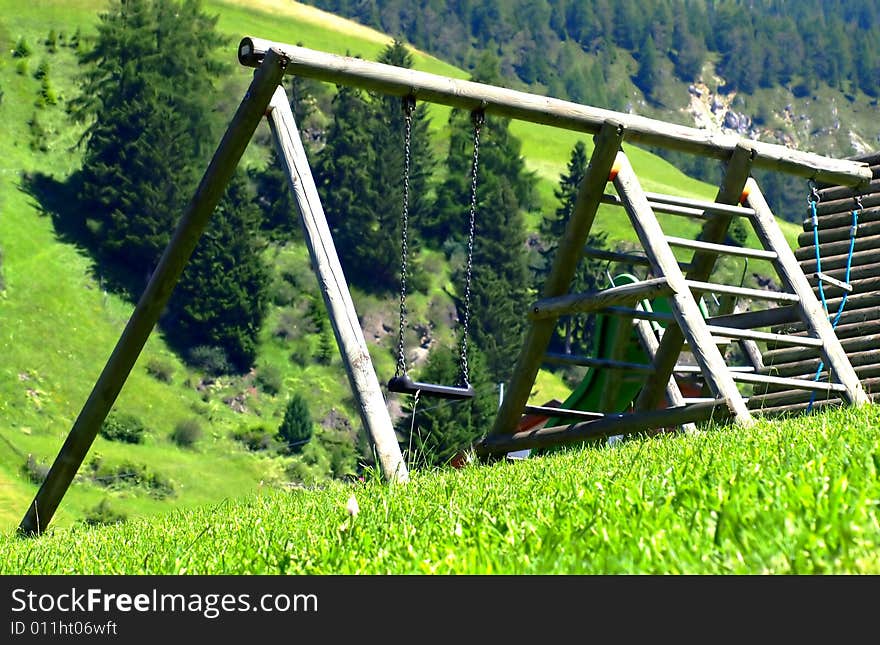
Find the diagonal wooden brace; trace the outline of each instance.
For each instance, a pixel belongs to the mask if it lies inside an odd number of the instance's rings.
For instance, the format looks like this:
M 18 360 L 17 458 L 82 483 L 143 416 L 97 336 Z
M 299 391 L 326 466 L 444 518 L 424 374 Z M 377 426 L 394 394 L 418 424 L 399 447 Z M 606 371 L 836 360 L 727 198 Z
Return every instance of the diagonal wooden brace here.
M 647 410 L 656 408 L 661 402 L 664 395 L 667 383 L 684 345 L 685 337 L 678 325 L 670 325 L 666 330 L 658 348 L 655 363 L 655 372 L 648 377 L 645 385 L 635 403 L 635 410 Z M 741 144 L 735 148 L 727 167 L 724 179 L 715 201 L 721 203 L 732 205 L 739 203 L 751 169 L 754 156 L 753 150 Z M 689 280 L 705 281 L 709 279 L 719 254 L 704 250 L 695 253 L 686 276 Z M 711 243 L 721 243 L 727 234 L 732 218 L 719 215 L 707 221 L 702 230 L 700 240 Z
M 543 298 L 553 298 L 568 293 L 581 254 L 591 229 L 617 153 L 623 138 L 624 128 L 614 121 L 606 121 L 597 136 L 594 150 L 588 167 L 580 186 L 573 211 L 557 250 L 552 267 L 544 286 Z M 489 434 L 509 434 L 516 431 L 517 425 L 528 399 L 543 358 L 556 326 L 556 319 L 534 320 L 528 331 L 510 382 L 492 428 Z

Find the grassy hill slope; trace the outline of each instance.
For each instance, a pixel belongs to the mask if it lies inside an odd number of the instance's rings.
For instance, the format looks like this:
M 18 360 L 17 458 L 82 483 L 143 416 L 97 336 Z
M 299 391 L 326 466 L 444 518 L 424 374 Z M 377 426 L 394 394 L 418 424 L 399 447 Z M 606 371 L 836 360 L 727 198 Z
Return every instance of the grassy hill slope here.
M 104 288 L 87 254 L 65 236 L 43 207 L 47 197 L 32 180 L 38 171 L 61 181 L 78 167 L 80 151 L 73 147 L 82 132 L 64 114 L 64 99 L 74 96 L 77 71 L 72 43 L 75 33 L 91 34 L 104 3 L 96 0 L 37 0 L 27 3 L 0 0 L 0 86 L 5 94 L 0 107 L 0 244 L 4 285 L 0 299 L 0 528 L 14 527 L 37 488 L 21 469 L 31 454 L 37 467 L 51 462 L 112 349 L 134 304 Z M 159 334 L 154 334 L 122 393 L 116 408 L 144 419 L 151 431 L 144 446 L 121 445 L 98 438 L 88 459 L 99 456 L 103 468 L 122 466 L 126 461 L 145 466 L 173 483 L 174 493 L 170 500 L 153 498 L 140 489 L 121 487 L 110 490 L 96 482 L 82 481 L 71 488 L 54 521 L 59 526 L 70 526 L 105 497 L 131 516 L 198 505 L 248 494 L 285 480 L 285 462 L 247 451 L 229 435 L 244 426 L 277 425 L 288 391 L 306 392 L 316 420 L 335 411 L 355 419 L 346 382 L 337 358 L 328 365 L 302 365 L 289 357 L 309 350 L 314 341 L 306 335 L 284 342 L 273 331 L 282 313 L 275 308 L 267 322 L 257 369 L 271 365 L 281 372 L 283 388 L 276 396 L 256 390 L 252 377 L 211 381 L 203 374 L 185 367 L 168 349 Z M 240 36 L 257 35 L 334 52 L 374 58 L 389 39 L 381 34 L 294 3 L 271 0 L 236 2 L 212 0 L 204 6 L 220 16 L 219 28 L 231 38 L 227 57 L 231 67 L 228 78 L 218 79 L 218 109 L 231 115 L 252 72 L 236 65 L 235 50 Z M 522 138 L 528 166 L 538 172 L 547 210 L 553 208 L 552 189 L 563 170 L 576 134 L 517 122 L 513 131 Z M 690 179 L 657 158 L 633 148 L 632 160 L 644 178 L 645 189 L 711 198 L 714 188 Z M 202 422 L 206 434 L 193 450 L 181 450 L 169 438 L 176 424 L 194 418 Z M 274 263 L 304 272 L 305 288 L 314 290 L 314 279 L 306 270 L 307 258 L 301 245 L 272 250 Z M 634 240 L 621 210 L 603 209 L 597 224 L 611 239 Z M 59 104 L 37 108 L 40 83 L 33 75 L 42 60 L 49 61 L 49 76 Z M 415 59 L 418 69 L 460 77 L 468 74 L 420 53 Z M 540 397 L 563 396 L 567 389 L 559 380 L 548 376 L 540 384 Z M 358 307 L 393 315 L 394 305 L 358 296 Z M 381 374 L 393 366 L 388 351 L 377 345 L 374 357 Z M 433 127 L 442 138 L 448 111 L 433 107 Z M 15 59 L 10 52 L 24 38 L 34 51 L 28 59 Z M 262 164 L 266 150 L 252 145 L 245 163 Z M 150 364 L 163 366 L 171 375 L 169 383 L 150 375 Z M 58 38 L 58 52 L 50 53 L 45 41 L 53 30 Z M 671 234 L 693 235 L 692 225 Z M 48 198 L 63 201 L 70 197 L 59 193 Z
M 762 421 L 752 429 L 721 428 L 707 432 L 656 439 L 636 439 L 614 447 L 564 451 L 538 459 L 417 474 L 407 486 L 390 486 L 376 479 L 354 484 L 334 484 L 321 491 L 270 491 L 238 500 L 113 527 L 58 531 L 34 541 L 0 537 L 0 575 L 26 571 L 38 574 L 740 574 L 874 574 L 879 573 L 880 519 L 878 515 L 880 434 L 880 407 L 868 406 L 779 422 Z M 347 501 L 354 496 L 360 512 L 353 516 L 346 512 Z

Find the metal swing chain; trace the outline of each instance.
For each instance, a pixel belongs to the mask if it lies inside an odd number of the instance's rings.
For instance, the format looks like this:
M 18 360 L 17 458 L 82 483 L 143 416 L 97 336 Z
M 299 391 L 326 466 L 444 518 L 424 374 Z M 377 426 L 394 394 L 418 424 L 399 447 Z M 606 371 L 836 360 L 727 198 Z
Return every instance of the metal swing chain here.
M 401 278 L 399 302 L 399 333 L 397 351 L 397 362 L 395 378 L 406 374 L 406 365 L 404 345 L 404 337 L 406 322 L 407 273 L 408 265 L 408 233 L 409 185 L 411 158 L 411 142 L 413 115 L 415 108 L 415 97 L 407 96 L 402 99 L 405 126 L 404 138 L 403 205 L 401 215 L 401 267 L 400 274 Z
M 467 353 L 470 316 L 470 309 L 473 251 L 475 236 L 475 221 L 477 205 L 477 184 L 480 138 L 481 129 L 485 121 L 485 116 L 483 110 L 476 110 L 471 113 L 474 130 L 473 162 L 471 176 L 471 189 L 469 215 L 469 228 L 467 244 L 467 255 L 464 300 L 464 312 L 462 324 L 462 331 L 460 359 L 462 386 L 467 386 L 469 382 L 469 370 Z

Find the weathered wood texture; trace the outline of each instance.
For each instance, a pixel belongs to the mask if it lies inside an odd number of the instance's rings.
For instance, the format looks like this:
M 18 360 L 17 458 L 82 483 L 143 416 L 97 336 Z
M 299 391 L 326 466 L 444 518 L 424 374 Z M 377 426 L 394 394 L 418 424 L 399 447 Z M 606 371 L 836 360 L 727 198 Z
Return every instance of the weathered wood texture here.
M 268 119 L 274 137 L 279 159 L 288 177 L 289 183 L 299 214 L 313 268 L 316 274 L 337 344 L 364 427 L 375 451 L 383 474 L 390 481 L 404 482 L 408 480 L 408 471 L 395 435 L 393 426 L 341 265 L 337 255 L 330 230 L 291 109 L 284 88 L 278 87 L 271 101 Z
M 655 274 L 664 276 L 672 290 L 670 301 L 672 311 L 678 324 L 670 328 L 679 330 L 681 341 L 677 343 L 674 359 L 669 365 L 659 359 L 659 351 L 670 332 L 668 328 L 658 347 L 658 356 L 655 360 L 655 374 L 649 375 L 659 387 L 658 395 L 664 393 L 685 339 L 698 363 L 703 369 L 703 374 L 712 391 L 728 408 L 738 424 L 748 425 L 753 422 L 745 403 L 727 369 L 723 356 L 713 341 L 711 333 L 672 251 L 625 154 L 620 152 L 615 163 L 619 170 L 612 182 L 624 202 L 624 207 L 643 248 L 651 261 Z M 697 265 L 702 253 L 712 253 L 707 251 L 700 251 L 695 254 L 692 264 Z M 650 408 L 656 407 L 660 396 Z M 713 219 L 706 226 L 718 221 Z
M 569 314 L 594 312 L 607 307 L 634 303 L 638 300 L 646 298 L 650 299 L 671 294 L 671 289 L 665 278 L 657 278 L 610 288 L 602 291 L 577 294 L 570 294 L 539 300 L 532 305 L 528 316 L 534 320 L 558 317 Z
M 665 331 L 658 347 L 655 362 L 656 372 L 648 376 L 645 386 L 641 391 L 635 403 L 635 409 L 641 411 L 656 409 L 661 402 L 669 378 L 685 343 L 686 338 L 679 325 L 669 325 Z M 737 146 L 729 160 L 722 185 L 717 195 L 715 202 L 736 207 L 739 203 L 755 157 L 754 151 L 744 146 Z M 717 244 L 723 243 L 734 214 L 719 214 L 704 222 L 700 237 L 701 241 Z M 703 281 L 708 280 L 719 254 L 707 251 L 696 251 L 691 260 L 691 266 L 686 275 L 686 279 L 691 280 Z M 740 410 L 738 414 L 744 420 L 749 416 Z M 735 405 L 742 408 L 741 401 L 736 401 Z M 676 265 L 676 273 L 680 273 Z
M 839 280 L 844 280 L 847 262 L 851 264 L 850 283 L 853 289 L 848 295 L 834 333 L 868 396 L 877 403 L 880 398 L 880 275 L 880 152 L 854 159 L 869 164 L 874 180 L 855 191 L 849 186 L 828 186 L 819 190 L 820 201 L 816 209 L 822 272 Z M 817 394 L 773 384 L 755 385 L 748 407 L 766 415 L 793 414 L 803 413 L 811 404 L 814 409 L 842 405 L 843 401 L 837 393 Z M 769 342 L 762 358 L 766 364 L 761 374 L 788 377 L 814 378 L 821 361 L 824 366 L 819 380 L 828 381 L 828 365 L 815 349 L 778 345 Z M 798 237 L 799 248 L 794 253 L 815 294 L 819 296 L 816 254 L 814 245 L 813 222 L 809 207 L 805 207 L 804 230 Z M 828 307 L 828 318 L 833 321 L 843 301 L 844 290 L 824 281 L 823 288 Z M 857 210 L 858 224 L 854 254 L 849 258 L 850 239 L 853 209 L 857 209 L 855 194 L 860 194 L 864 210 Z M 803 322 L 790 322 L 777 325 L 773 330 L 788 335 L 807 336 Z
M 243 65 L 258 66 L 268 48 L 276 48 L 290 58 L 289 74 L 338 84 L 355 86 L 395 96 L 412 96 L 417 99 L 469 110 L 481 109 L 486 113 L 583 132 L 598 133 L 604 122 L 611 120 L 623 125 L 629 142 L 656 146 L 727 160 L 737 145 L 746 141 L 735 135 L 726 135 L 637 116 L 483 84 L 455 79 L 350 57 L 339 56 L 291 45 L 246 36 L 239 44 L 239 60 Z M 754 141 L 747 141 L 757 154 L 756 166 L 825 182 L 856 186 L 869 182 L 872 173 L 865 163 L 830 158 L 777 145 Z
M 575 270 L 593 224 L 614 161 L 623 139 L 624 130 L 618 122 L 610 121 L 603 125 L 596 139 L 595 147 L 586 172 L 580 184 L 573 211 L 559 244 L 542 294 L 544 298 L 554 298 L 568 293 Z M 556 319 L 532 320 L 510 382 L 489 435 L 515 433 L 521 415 L 530 395 L 536 377 L 556 325 Z

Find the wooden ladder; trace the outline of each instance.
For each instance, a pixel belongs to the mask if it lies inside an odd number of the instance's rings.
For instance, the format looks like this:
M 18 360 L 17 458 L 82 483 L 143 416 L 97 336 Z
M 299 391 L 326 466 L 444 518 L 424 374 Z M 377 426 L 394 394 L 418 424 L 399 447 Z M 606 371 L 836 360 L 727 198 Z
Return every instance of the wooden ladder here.
M 769 384 L 838 393 L 854 405 L 869 401 L 825 313 L 750 172 L 756 152 L 740 143 L 731 155 L 715 202 L 644 192 L 627 157 L 620 149 L 625 133 L 620 124 L 607 120 L 595 138 L 595 147 L 542 294 L 529 311 L 530 324 L 512 378 L 489 435 L 476 446 L 479 453 L 500 453 L 701 422 L 716 416 L 745 426 L 753 423 L 752 413 L 736 384 Z M 645 364 L 581 357 L 569 360 L 598 369 L 639 370 L 647 379 L 634 404 L 632 413 L 547 409 L 527 405 L 541 363 L 566 361 L 546 352 L 560 315 L 600 312 L 632 318 L 649 360 Z M 757 341 L 820 349 L 834 380 L 821 382 L 762 374 Z M 573 294 L 568 292 L 577 264 L 583 254 L 647 264 L 654 278 L 595 292 Z M 603 203 L 623 206 L 644 250 L 644 255 L 584 249 L 599 206 Z M 720 254 L 771 261 L 785 290 L 778 292 L 717 284 L 708 282 Z M 706 319 L 694 294 L 720 293 L 731 302 L 740 296 L 776 303 L 774 308 L 751 312 L 732 310 Z M 700 237 L 696 241 L 665 235 L 655 213 L 671 213 L 703 220 Z M 751 249 L 723 244 L 734 216 L 744 218 L 751 223 L 764 249 Z M 711 396 L 687 401 L 677 388 L 673 373 L 699 369 Z M 518 423 L 524 411 L 572 420 L 570 424 L 517 432 Z M 729 366 L 717 344 L 727 338 L 744 344 L 752 366 Z M 761 327 L 801 320 L 809 333 L 797 336 L 758 331 Z M 668 297 L 672 315 L 657 315 L 643 303 L 656 296 Z M 672 247 L 693 249 L 691 262 L 680 264 Z M 697 366 L 678 365 L 684 347 L 692 353 Z M 649 321 L 662 319 L 667 326 L 659 336 Z M 604 194 L 610 181 L 618 195 Z

